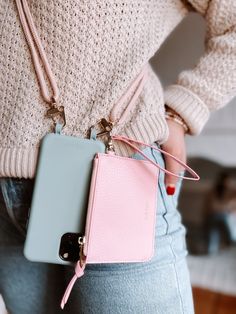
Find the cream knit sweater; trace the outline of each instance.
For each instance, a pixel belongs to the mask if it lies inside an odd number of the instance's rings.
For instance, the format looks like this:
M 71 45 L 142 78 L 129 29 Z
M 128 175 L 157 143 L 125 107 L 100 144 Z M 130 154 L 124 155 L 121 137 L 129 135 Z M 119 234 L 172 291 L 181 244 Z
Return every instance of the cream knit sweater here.
M 107 117 L 113 105 L 140 71 L 141 67 L 149 61 L 169 34 L 192 9 L 205 16 L 207 24 L 206 51 L 194 68 L 180 73 L 177 83 L 170 86 L 163 92 L 160 82 L 150 65 L 148 69 L 149 77 L 139 98 L 125 123 L 115 126 L 113 133 L 117 133 L 150 143 L 157 141 L 162 144 L 168 137 L 168 129 L 164 116 L 164 102 L 181 115 L 189 127 L 191 134 L 198 134 L 208 119 L 210 111 L 218 109 L 228 103 L 236 94 L 236 0 L 113 0 L 98 0 L 94 1 L 80 0 L 59 0 L 55 1 L 31 0 L 29 4 L 37 28 L 60 90 L 60 103 L 64 105 L 67 113 L 67 124 L 64 134 L 84 137 L 89 127 L 101 117 Z M 26 41 L 18 17 L 14 0 L 0 0 L 0 176 L 34 178 L 39 146 L 41 138 L 51 130 L 51 121 L 45 117 L 45 103 L 42 99 Z M 133 152 L 124 145 L 115 142 L 115 147 L 118 154 L 129 156 Z

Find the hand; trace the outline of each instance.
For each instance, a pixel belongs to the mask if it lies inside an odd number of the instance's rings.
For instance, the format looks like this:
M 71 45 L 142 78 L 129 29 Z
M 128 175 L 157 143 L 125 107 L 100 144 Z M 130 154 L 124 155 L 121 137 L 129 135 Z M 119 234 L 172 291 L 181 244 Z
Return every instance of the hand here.
M 186 153 L 185 136 L 185 132 L 184 127 L 172 120 L 168 119 L 167 122 L 169 129 L 169 136 L 167 141 L 163 144 L 162 145 L 162 149 L 169 153 L 173 155 L 185 163 L 186 163 Z M 165 165 L 167 170 L 172 172 L 176 174 L 179 174 L 183 169 L 184 168 L 175 161 L 169 157 L 165 155 Z M 178 180 L 178 178 L 167 174 L 165 174 L 165 182 L 166 190 L 168 195 L 173 195 L 175 192 L 175 187 Z

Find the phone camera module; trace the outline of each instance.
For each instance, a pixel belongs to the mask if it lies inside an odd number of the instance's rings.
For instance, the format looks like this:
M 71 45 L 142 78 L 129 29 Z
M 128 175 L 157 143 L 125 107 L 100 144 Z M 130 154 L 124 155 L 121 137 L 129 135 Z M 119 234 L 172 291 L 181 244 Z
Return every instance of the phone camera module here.
M 59 255 L 62 260 L 70 262 L 77 262 L 79 259 L 80 245 L 79 247 L 78 238 L 83 235 L 76 233 L 65 233 L 61 238 L 60 246 L 59 251 Z

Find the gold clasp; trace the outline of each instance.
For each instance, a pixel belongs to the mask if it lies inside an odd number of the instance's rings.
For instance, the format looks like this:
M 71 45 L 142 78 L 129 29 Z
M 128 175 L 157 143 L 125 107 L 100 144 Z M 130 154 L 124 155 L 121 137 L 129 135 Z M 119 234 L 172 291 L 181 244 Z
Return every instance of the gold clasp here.
M 51 108 L 47 110 L 46 116 L 49 118 L 51 118 L 55 124 L 59 122 L 60 123 L 62 123 L 63 127 L 66 125 L 66 120 L 64 106 L 58 106 L 54 98 L 52 98 Z
M 112 122 L 107 120 L 104 118 L 101 119 L 94 125 L 89 129 L 94 128 L 98 125 L 100 126 L 102 130 L 98 133 L 97 132 L 97 137 L 99 137 L 105 135 L 107 136 L 106 149 L 106 153 L 111 152 L 115 152 L 114 147 L 111 135 L 110 133 L 111 133 L 113 127 L 113 123 Z
M 112 131 L 113 125 L 113 123 L 109 121 L 108 121 L 104 118 L 102 118 L 99 122 L 98 120 L 98 124 L 100 124 L 103 130 L 99 133 L 98 132 L 97 136 L 101 136 L 107 134 L 108 134 Z

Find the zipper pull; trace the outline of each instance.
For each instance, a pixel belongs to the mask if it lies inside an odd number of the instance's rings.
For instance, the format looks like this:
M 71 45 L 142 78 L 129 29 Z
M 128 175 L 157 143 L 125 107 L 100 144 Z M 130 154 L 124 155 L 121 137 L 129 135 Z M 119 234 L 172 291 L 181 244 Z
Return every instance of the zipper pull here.
M 75 273 L 73 277 L 68 285 L 61 301 L 61 308 L 63 309 L 65 305 L 66 304 L 76 280 L 82 276 L 83 276 L 85 267 L 86 265 L 86 258 L 83 254 L 83 249 L 85 242 L 85 238 L 86 237 L 82 236 L 78 238 L 78 242 L 80 246 L 80 258 L 76 264 L 75 269 Z
M 102 135 L 106 134 L 107 135 L 106 152 L 106 153 L 111 154 L 115 154 L 114 146 L 113 141 L 111 136 L 111 132 L 113 127 L 113 123 L 109 121 L 107 121 L 104 117 L 100 122 L 102 126 L 104 131 L 98 134 L 98 135 Z
M 109 131 L 108 138 L 106 145 L 106 153 L 111 154 L 115 154 L 115 151 L 113 142 L 112 138 L 110 134 L 110 133 Z

